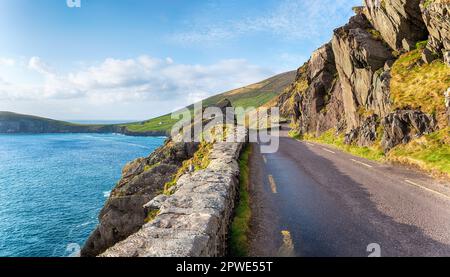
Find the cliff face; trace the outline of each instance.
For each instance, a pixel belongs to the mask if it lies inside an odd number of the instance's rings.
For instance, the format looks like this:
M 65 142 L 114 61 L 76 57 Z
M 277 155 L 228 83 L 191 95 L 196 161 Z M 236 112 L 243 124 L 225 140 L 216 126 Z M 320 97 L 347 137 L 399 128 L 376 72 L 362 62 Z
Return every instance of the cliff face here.
M 419 5 L 422 0 L 390 0 L 386 1 L 372 0 L 365 0 L 366 7 L 364 13 L 375 29 L 380 32 L 385 42 L 393 49 L 399 51 L 409 51 L 413 50 L 417 41 L 425 40 L 428 33 L 425 27 Z
M 450 66 L 450 0 L 435 0 L 433 1 L 422 1 L 420 7 L 422 12 L 422 16 L 424 20 L 426 27 L 429 33 L 429 38 L 427 48 L 431 53 L 435 53 L 444 58 L 444 61 Z
M 291 118 L 298 133 L 319 136 L 326 131 L 333 129 L 335 133 L 345 135 L 345 143 L 368 147 L 378 141 L 385 153 L 396 146 L 444 127 L 448 124 L 443 119 L 444 93 L 450 85 L 450 71 L 439 61 L 432 61 L 440 58 L 448 63 L 450 24 L 449 13 L 450 1 L 389 0 L 381 1 L 365 0 L 366 6 L 355 9 L 357 14 L 349 20 L 348 24 L 335 30 L 331 41 L 314 52 L 308 62 L 298 70 L 297 79 L 291 87 L 277 99 L 283 116 Z M 433 86 L 434 78 L 439 78 L 439 86 Z M 429 36 L 426 48 L 421 43 Z M 424 71 L 421 77 L 412 74 L 420 71 Z M 433 59 L 429 59 L 426 52 L 432 52 Z M 414 85 L 419 87 L 415 92 Z M 434 73 L 437 77 L 429 77 Z M 427 68 L 426 62 L 431 63 Z

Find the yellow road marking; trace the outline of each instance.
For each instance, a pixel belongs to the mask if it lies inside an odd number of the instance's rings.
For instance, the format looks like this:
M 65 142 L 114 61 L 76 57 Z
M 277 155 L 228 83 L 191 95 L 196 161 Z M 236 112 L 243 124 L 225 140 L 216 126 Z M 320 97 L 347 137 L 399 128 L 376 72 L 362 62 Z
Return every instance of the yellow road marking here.
M 335 154 L 336 154 L 336 153 L 328 149 L 324 148 L 321 148 L 324 150 L 330 153 Z
M 352 161 L 359 164 L 363 165 L 369 168 L 373 168 L 374 167 L 370 165 L 363 162 L 352 159 L 350 160 Z
M 450 196 L 444 194 L 434 190 L 428 188 L 424 186 L 418 184 L 409 180 L 405 180 L 405 182 L 409 184 L 420 188 L 433 193 L 439 195 L 448 199 L 450 199 Z
M 272 175 L 268 175 L 268 177 L 270 185 L 272 192 L 272 193 L 277 194 L 277 187 L 274 179 Z
M 282 230 L 281 233 L 283 239 L 282 244 L 278 252 L 278 255 L 282 257 L 291 257 L 295 256 L 295 253 L 294 246 L 291 234 L 288 230 Z

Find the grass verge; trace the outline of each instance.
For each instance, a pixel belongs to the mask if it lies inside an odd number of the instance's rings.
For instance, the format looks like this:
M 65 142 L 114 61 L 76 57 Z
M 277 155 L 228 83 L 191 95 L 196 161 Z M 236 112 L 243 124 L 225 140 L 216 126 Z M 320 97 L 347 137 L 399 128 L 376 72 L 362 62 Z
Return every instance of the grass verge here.
M 369 147 L 361 147 L 353 144 L 349 145 L 344 143 L 344 134 L 336 135 L 333 129 L 325 132 L 320 136 L 318 137 L 309 134 L 301 135 L 293 131 L 288 134 L 295 139 L 308 141 L 320 143 L 329 145 L 334 147 L 338 149 L 351 154 L 357 156 L 371 160 L 378 161 L 382 161 L 385 157 L 385 156 L 378 141 L 373 146 Z
M 356 156 L 379 162 L 392 162 L 415 167 L 420 170 L 430 174 L 436 177 L 450 178 L 450 126 L 439 131 L 417 138 L 406 144 L 398 145 L 385 155 L 381 148 L 379 139 L 370 147 L 362 147 L 355 145 L 350 145 L 344 144 L 344 135 L 336 135 L 334 131 L 330 130 L 317 137 L 310 135 L 301 135 L 294 131 L 289 132 L 290 137 L 298 140 L 302 140 L 320 143 L 332 146 L 338 149 Z
M 248 255 L 249 242 L 248 237 L 250 227 L 251 209 L 249 195 L 249 160 L 252 149 L 251 144 L 248 144 L 241 155 L 239 162 L 240 174 L 239 202 L 235 212 L 235 216 L 231 227 L 230 248 L 230 254 L 235 257 L 244 257 Z
M 450 178 L 450 127 L 441 130 L 414 140 L 413 140 L 407 144 L 397 146 L 392 151 L 388 153 L 387 158 L 389 161 L 398 162 L 404 164 L 410 165 L 431 173 L 436 176 L 440 176 Z

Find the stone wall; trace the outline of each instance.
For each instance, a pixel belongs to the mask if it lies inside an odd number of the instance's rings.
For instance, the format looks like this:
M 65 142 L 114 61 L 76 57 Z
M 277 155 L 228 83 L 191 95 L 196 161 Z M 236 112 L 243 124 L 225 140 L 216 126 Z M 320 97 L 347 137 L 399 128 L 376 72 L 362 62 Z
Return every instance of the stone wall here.
M 210 163 L 206 169 L 183 175 L 177 182 L 175 193 L 170 196 L 160 195 L 144 206 L 148 209 L 159 211 L 158 215 L 150 222 L 144 225 L 139 231 L 113 246 L 99 256 L 104 257 L 213 257 L 226 255 L 228 233 L 231 222 L 239 185 L 239 171 L 238 160 L 245 141 L 245 130 L 240 130 L 238 142 L 218 142 L 214 144 L 210 154 Z

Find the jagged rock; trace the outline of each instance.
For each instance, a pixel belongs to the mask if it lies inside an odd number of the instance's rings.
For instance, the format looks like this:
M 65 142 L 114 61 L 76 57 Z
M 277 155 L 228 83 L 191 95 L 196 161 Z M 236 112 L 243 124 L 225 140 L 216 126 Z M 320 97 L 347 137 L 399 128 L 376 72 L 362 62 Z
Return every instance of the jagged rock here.
M 330 91 L 330 99 L 327 103 L 325 108 L 321 111 L 317 119 L 317 126 L 315 132 L 315 136 L 319 136 L 324 132 L 333 129 L 338 133 L 345 131 L 346 127 L 345 114 L 342 96 L 342 88 L 340 82 L 340 80 L 336 78 L 333 87 Z
M 420 0 L 365 0 L 366 8 L 364 12 L 365 14 L 376 30 L 378 30 L 383 38 L 389 45 L 393 49 L 399 51 L 409 51 L 413 50 L 416 42 L 425 40 L 428 33 L 422 18 L 420 7 Z
M 145 222 L 147 215 L 147 209 L 143 206 L 160 193 L 166 183 L 170 181 L 181 165 L 183 161 L 192 157 L 198 147 L 198 143 L 187 143 L 181 142 L 175 143 L 169 139 L 165 145 L 159 148 L 147 158 L 140 158 L 126 165 L 123 170 L 121 179 L 111 193 L 110 197 L 101 211 L 99 217 L 99 224 L 90 236 L 84 246 L 81 252 L 81 256 L 95 256 L 101 253 L 109 247 L 122 240 L 137 231 Z
M 446 0 L 440 0 L 428 1 L 422 0 L 420 5 L 422 12 L 423 18 L 429 33 L 429 39 L 427 47 L 431 51 L 441 56 L 446 56 L 446 61 L 450 66 L 450 62 L 448 58 L 448 51 L 450 51 L 450 2 Z
M 387 103 L 386 102 L 388 91 L 385 89 L 389 86 L 382 87 L 383 81 L 374 79 L 375 73 L 381 78 L 381 73 L 387 62 L 394 59 L 390 49 L 381 41 L 371 35 L 368 30 L 372 27 L 364 15 L 356 15 L 350 19 L 349 23 L 342 27 L 335 30 L 332 42 L 332 47 L 335 55 L 336 65 L 342 87 L 343 100 L 348 130 L 356 128 L 361 124 L 361 120 L 358 111 L 362 107 L 367 108 L 376 107 L 380 110 L 386 110 Z
M 411 139 L 433 132 L 436 127 L 436 120 L 431 116 L 417 110 L 398 110 L 391 113 L 383 119 L 381 123 L 384 129 L 384 132 L 382 140 L 382 147 L 386 153 L 396 146 L 403 143 L 403 144 L 408 143 Z
M 317 128 L 318 119 L 321 113 L 330 97 L 336 82 L 335 77 L 336 71 L 334 54 L 332 50 L 331 43 L 327 43 L 313 53 L 308 64 L 306 75 L 308 83 L 308 88 L 299 99 L 300 115 L 298 120 L 302 132 L 316 132 Z
M 379 70 L 374 73 L 372 81 L 372 87 L 369 93 L 367 100 L 366 106 L 376 114 L 382 117 L 389 113 L 391 109 L 390 88 L 391 73 L 390 72 L 390 61 L 385 63 L 384 70 Z
M 298 69 L 295 81 L 281 94 L 277 97 L 277 105 L 280 109 L 280 115 L 286 118 L 289 118 L 296 122 L 300 115 L 300 109 L 299 104 L 300 98 L 306 88 L 306 86 L 304 89 L 302 84 L 307 83 L 307 78 L 306 74 L 308 65 L 308 61 Z
M 305 133 L 315 133 L 319 135 L 325 131 L 340 125 L 342 130 L 345 126 L 345 122 L 340 81 L 336 76 L 335 58 L 332 50 L 331 43 L 327 43 L 313 53 L 310 60 L 298 70 L 297 78 L 293 85 L 284 93 L 278 99 L 278 104 L 281 108 L 281 115 L 291 118 L 295 126 L 298 126 L 298 131 Z
M 353 129 L 345 135 L 345 144 L 351 144 L 355 142 L 359 146 L 363 147 L 372 145 L 376 140 L 378 135 L 377 132 L 377 128 L 379 124 L 377 115 L 372 115 L 367 118 L 360 127 Z

